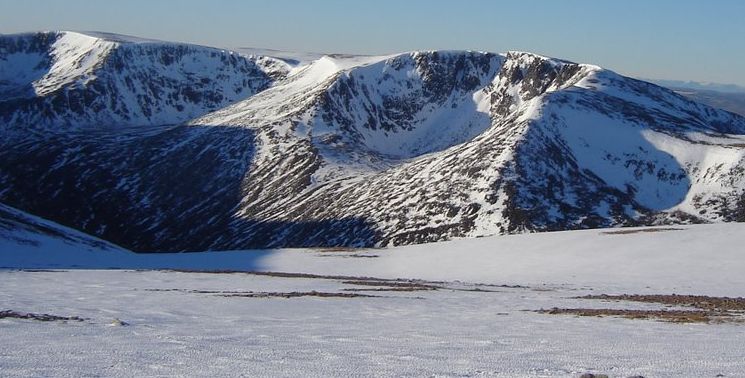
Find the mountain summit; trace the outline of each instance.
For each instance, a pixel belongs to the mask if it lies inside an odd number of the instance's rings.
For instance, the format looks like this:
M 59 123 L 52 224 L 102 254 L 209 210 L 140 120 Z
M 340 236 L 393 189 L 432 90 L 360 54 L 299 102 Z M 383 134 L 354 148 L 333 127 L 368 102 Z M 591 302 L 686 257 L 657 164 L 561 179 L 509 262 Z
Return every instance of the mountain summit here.
M 398 245 L 495 234 L 654 224 L 735 221 L 745 221 L 745 118 L 696 103 L 671 91 L 597 67 L 521 52 L 424 51 L 373 57 L 330 55 L 303 62 L 189 45 L 139 40 L 108 35 L 55 32 L 0 37 L 0 129 L 5 134 L 0 148 L 0 202 L 86 232 L 138 251 L 163 251 L 273 247 Z

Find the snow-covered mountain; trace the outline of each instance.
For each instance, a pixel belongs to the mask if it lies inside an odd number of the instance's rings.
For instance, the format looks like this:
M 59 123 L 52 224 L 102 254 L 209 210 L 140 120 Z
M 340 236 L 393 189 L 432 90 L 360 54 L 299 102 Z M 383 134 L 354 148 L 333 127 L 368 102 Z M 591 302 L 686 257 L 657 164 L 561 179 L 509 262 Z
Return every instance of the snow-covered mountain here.
M 243 55 L 218 49 L 154 41 L 102 33 L 45 32 L 0 37 L 0 117 L 3 129 L 43 130 L 49 128 L 68 128 L 89 126 L 114 127 L 168 124 L 180 123 L 254 94 L 286 74 L 287 64 L 276 59 Z
M 187 250 L 298 246 L 351 246 L 396 245 L 506 233 L 682 222 L 745 221 L 745 118 L 695 103 L 669 90 L 597 67 L 519 52 L 498 54 L 464 51 L 424 51 L 376 57 L 329 55 L 305 63 L 184 45 L 133 41 L 122 37 L 57 33 L 55 39 L 70 35 L 80 40 L 72 51 L 109 43 L 128 53 L 127 66 L 148 67 L 145 75 L 140 68 L 106 71 L 111 59 L 100 59 L 90 77 L 80 73 L 73 82 L 63 78 L 70 69 L 47 70 L 43 80 L 23 79 L 29 83 L 65 82 L 60 93 L 94 93 L 96 80 L 133 85 L 114 85 L 96 100 L 107 104 L 107 128 L 84 106 L 78 118 L 62 103 L 43 121 L 32 121 L 41 114 L 16 103 L 47 101 L 43 91 L 23 92 L 5 84 L 0 104 L 8 127 L 17 130 L 37 130 L 43 124 L 43 133 L 15 133 L 4 141 L 0 153 L 0 201 L 136 250 Z M 163 79 L 170 93 L 220 93 L 243 82 L 243 91 L 204 102 L 197 112 L 170 112 L 190 101 L 188 96 L 162 96 L 148 115 L 140 107 L 133 123 L 117 112 L 133 92 L 150 99 L 151 92 L 132 90 Z M 4 45 L 38 45 L 39 35 L 1 37 Z M 1 52 L 2 72 L 21 71 L 7 47 Z M 177 65 L 152 57 L 172 56 L 176 50 L 189 52 Z M 69 61 L 53 43 L 42 45 L 57 61 Z M 193 75 L 210 76 L 208 87 Z M 177 126 L 158 126 L 187 120 Z

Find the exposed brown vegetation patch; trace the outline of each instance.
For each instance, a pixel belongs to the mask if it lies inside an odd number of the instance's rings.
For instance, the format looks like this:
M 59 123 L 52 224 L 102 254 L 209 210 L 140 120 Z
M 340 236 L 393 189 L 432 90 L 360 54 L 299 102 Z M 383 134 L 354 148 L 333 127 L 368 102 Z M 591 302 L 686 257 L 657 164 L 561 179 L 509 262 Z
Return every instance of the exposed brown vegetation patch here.
M 17 312 L 12 310 L 5 310 L 0 312 L 0 319 L 4 318 L 8 318 L 27 319 L 41 321 L 84 321 L 85 319 L 80 317 L 74 316 L 69 317 L 46 314 L 24 313 Z
M 354 253 L 352 254 L 320 254 L 319 257 L 332 258 L 377 258 L 381 256 L 377 254 L 370 254 Z
M 284 278 L 313 279 L 342 280 L 364 280 L 387 281 L 399 281 L 403 279 L 392 279 L 358 276 L 331 275 L 327 275 L 307 273 L 277 272 L 249 271 L 221 270 L 179 270 L 167 270 L 172 272 L 210 274 L 244 274 L 258 276 L 262 276 Z
M 452 288 L 449 290 L 457 291 L 474 292 L 495 293 L 504 292 L 499 290 L 484 289 L 479 287 L 474 287 L 476 288 L 462 288 L 458 289 Z M 509 288 L 515 288 L 510 286 Z
M 681 310 L 641 310 L 619 309 L 599 309 L 577 308 L 553 308 L 551 309 L 542 309 L 537 311 L 538 313 L 556 315 L 569 315 L 599 317 L 610 316 L 621 317 L 631 319 L 654 319 L 677 323 L 708 323 L 714 321 L 715 319 L 724 321 L 726 315 L 718 313 L 712 313 L 704 311 L 692 310 L 685 311 Z
M 452 284 L 452 282 L 399 278 L 381 278 L 365 276 L 325 275 L 321 274 L 282 272 L 256 271 L 213 270 L 211 271 L 189 270 L 166 270 L 172 272 L 210 274 L 246 274 L 251 275 L 284 278 L 313 279 L 319 279 L 343 281 L 357 281 L 359 282 L 366 281 L 378 283 L 396 283 L 401 282 L 435 286 L 440 287 Z M 530 289 L 530 287 L 521 285 L 496 284 L 472 283 L 468 285 L 479 287 L 519 289 Z M 483 290 L 465 289 L 465 291 L 490 291 L 488 290 Z
M 338 246 L 336 247 L 329 247 L 318 249 L 319 252 L 357 252 L 367 249 L 365 248 L 360 248 L 348 247 Z
M 622 230 L 611 231 L 607 231 L 601 232 L 601 234 L 610 235 L 623 235 L 627 234 L 646 233 L 662 232 L 673 231 L 678 231 L 685 230 L 682 228 L 646 228 L 644 229 Z
M 161 292 L 178 292 L 194 294 L 210 294 L 223 297 L 265 298 L 292 298 L 309 296 L 322 297 L 354 298 L 358 297 L 375 298 L 380 296 L 360 294 L 327 292 L 310 291 L 304 292 L 266 292 L 244 291 L 207 290 L 173 289 L 157 289 L 143 289 L 144 291 Z M 345 289 L 345 291 L 353 291 L 350 289 Z M 379 290 L 382 291 L 393 291 L 391 290 Z
M 408 292 L 419 291 L 436 290 L 432 289 L 413 287 L 372 287 L 370 288 L 345 288 L 341 291 L 352 292 Z
M 465 283 L 461 282 L 433 281 L 414 279 L 398 279 L 357 276 L 327 275 L 307 273 L 272 272 L 257 272 L 229 271 L 225 270 L 211 271 L 169 270 L 184 273 L 217 274 L 244 274 L 258 276 L 285 278 L 310 279 L 333 280 L 345 285 L 362 286 L 353 288 L 343 288 L 339 291 L 348 293 L 353 292 L 403 292 L 443 290 L 471 292 L 500 292 L 504 289 L 529 289 L 529 287 L 520 285 Z M 207 294 L 235 294 L 239 295 L 250 294 L 255 297 L 252 292 L 228 292 L 176 289 L 146 289 L 153 291 L 176 291 Z
M 220 296 L 227 297 L 258 298 L 286 298 L 309 297 L 336 298 L 381 298 L 380 296 L 352 293 L 321 292 L 315 291 L 309 291 L 307 292 L 248 292 L 240 293 L 220 294 Z
M 389 281 L 367 280 L 348 280 L 346 281 L 342 281 L 343 284 L 359 286 L 373 286 L 391 289 L 392 288 L 416 290 L 436 290 L 442 288 L 441 286 L 432 285 L 416 281 Z
M 551 314 L 567 314 L 579 316 L 614 316 L 632 319 L 652 319 L 680 323 L 745 323 L 745 298 L 739 298 L 685 295 L 637 295 L 633 294 L 611 295 L 601 294 L 603 295 L 589 295 L 575 298 L 581 299 L 651 303 L 680 307 L 692 307 L 697 309 L 693 310 L 661 309 L 657 310 L 607 309 L 573 308 L 553 308 L 548 310 L 540 309 L 538 313 Z
M 704 310 L 717 311 L 722 311 L 745 312 L 745 298 L 739 297 L 736 298 L 688 295 L 678 295 L 674 294 L 668 295 L 635 295 L 631 294 L 613 295 L 591 295 L 580 297 L 578 299 L 588 299 L 618 301 L 626 301 L 650 303 L 658 303 L 667 305 L 693 307 Z
M 344 284 L 359 286 L 369 286 L 375 288 L 361 288 L 343 289 L 347 291 L 396 291 L 400 292 L 405 291 L 426 291 L 443 290 L 473 292 L 502 292 L 499 290 L 493 290 L 492 288 L 524 289 L 525 287 L 517 285 L 498 285 L 476 284 L 469 284 L 463 285 L 462 283 L 456 284 L 437 281 L 409 280 L 389 280 L 367 279 L 357 279 L 355 280 L 345 280 L 340 282 Z

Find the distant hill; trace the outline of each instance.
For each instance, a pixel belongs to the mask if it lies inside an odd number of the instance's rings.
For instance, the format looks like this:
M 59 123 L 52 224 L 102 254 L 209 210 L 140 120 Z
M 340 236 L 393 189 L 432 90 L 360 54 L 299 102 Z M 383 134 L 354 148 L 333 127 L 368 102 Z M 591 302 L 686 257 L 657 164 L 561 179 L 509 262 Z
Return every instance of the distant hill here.
M 698 91 L 711 91 L 723 93 L 734 93 L 745 94 L 745 87 L 733 84 L 696 82 L 694 81 L 668 80 L 648 79 L 641 79 L 668 88 L 675 88 Z
M 643 79 L 645 80 L 670 89 L 697 102 L 728 111 L 741 115 L 745 115 L 745 87 L 732 84 L 708 83 L 704 83 L 689 81 L 667 80 Z
M 730 93 L 707 90 L 694 90 L 682 88 L 671 88 L 676 92 L 698 102 L 717 108 L 725 110 L 741 115 L 745 116 L 745 92 L 741 93 Z

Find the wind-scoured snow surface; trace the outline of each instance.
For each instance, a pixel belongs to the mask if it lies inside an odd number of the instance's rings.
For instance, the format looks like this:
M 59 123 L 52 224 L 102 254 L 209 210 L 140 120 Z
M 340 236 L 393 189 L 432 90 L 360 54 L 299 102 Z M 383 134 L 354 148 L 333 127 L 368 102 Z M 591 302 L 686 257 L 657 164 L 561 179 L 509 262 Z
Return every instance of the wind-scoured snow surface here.
M 292 54 L 252 49 L 239 52 L 102 34 L 61 32 L 0 37 L 0 116 L 6 137 L 0 143 L 0 202 L 77 229 L 134 250 L 153 252 L 332 246 L 391 246 L 503 234 L 607 227 L 745 221 L 745 118 L 687 100 L 674 92 L 588 64 L 579 64 L 523 52 L 420 51 L 382 56 Z
M 4 376 L 195 376 L 237 375 L 260 376 L 442 376 L 575 377 L 588 372 L 618 377 L 741 376 L 745 374 L 742 323 L 682 324 L 645 320 L 547 315 L 533 312 L 545 307 L 658 309 L 654 304 L 601 302 L 574 298 L 590 294 L 694 294 L 739 297 L 745 285 L 742 224 L 727 224 L 625 229 L 623 233 L 589 230 L 479 238 L 384 249 L 338 250 L 315 249 L 176 254 L 135 254 L 112 247 L 100 250 L 94 259 L 87 238 L 52 223 L 4 207 L 2 212 L 4 240 L 0 250 L 0 265 L 19 268 L 104 267 L 135 268 L 183 268 L 184 261 L 201 262 L 207 271 L 228 265 L 251 271 L 295 273 L 279 275 L 161 271 L 103 270 L 0 270 L 0 310 L 83 317 L 86 321 L 50 322 L 10 318 L 0 319 L 0 369 Z M 405 291 L 363 291 L 385 285 L 384 279 L 400 279 L 398 285 L 426 284 L 439 287 L 435 290 Z M 376 295 L 372 297 L 322 297 L 318 293 Z M 256 295 L 295 293 L 301 297 L 250 297 Z M 49 229 L 81 239 L 50 234 Z M 8 223 L 19 227 L 9 233 Z M 28 230 L 32 222 L 39 231 Z

